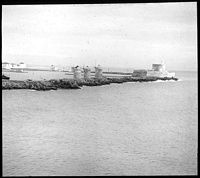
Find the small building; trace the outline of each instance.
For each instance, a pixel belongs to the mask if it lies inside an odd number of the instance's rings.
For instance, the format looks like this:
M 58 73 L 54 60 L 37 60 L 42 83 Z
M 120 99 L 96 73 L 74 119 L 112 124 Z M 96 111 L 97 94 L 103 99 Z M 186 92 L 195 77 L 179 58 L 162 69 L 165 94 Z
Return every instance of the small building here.
M 166 71 L 165 70 L 165 65 L 163 64 L 152 64 L 152 70 L 162 72 Z
M 26 68 L 27 67 L 25 63 L 21 62 L 18 64 L 19 69 L 20 68 Z
M 3 64 L 2 62 L 2 69 L 5 69 L 15 71 L 15 70 L 20 71 L 26 68 L 27 67 L 25 63 L 21 62 L 19 64 L 13 63 L 4 62 Z
M 58 68 L 53 65 L 51 65 L 50 68 L 51 71 L 58 71 Z
M 166 70 L 165 65 L 164 63 L 160 64 L 152 64 L 152 70 L 148 70 L 147 72 L 147 76 L 152 77 L 175 77 L 175 73 L 170 73 Z
M 132 74 L 133 77 L 143 77 L 147 76 L 147 70 L 143 69 L 139 69 L 141 70 L 134 70 Z
M 100 79 L 103 77 L 103 76 L 102 72 L 103 70 L 99 64 L 96 68 L 95 66 L 95 78 Z
M 27 67 L 25 63 L 21 62 L 19 64 L 11 63 L 11 69 L 23 69 Z
M 81 70 L 79 66 L 75 66 L 77 67 L 72 67 L 72 70 L 74 79 L 81 79 Z
M 13 68 L 17 68 L 18 65 L 14 63 L 10 63 L 11 65 L 11 70 Z
M 84 79 L 87 79 L 85 80 L 90 79 L 91 75 L 91 70 L 88 66 L 84 68 L 83 67 L 84 75 Z
M 22 62 L 20 62 L 19 65 L 20 68 L 26 68 L 26 64 Z
M 2 69 L 5 69 L 10 70 L 12 66 L 11 64 L 7 62 L 3 62 L 2 65 Z

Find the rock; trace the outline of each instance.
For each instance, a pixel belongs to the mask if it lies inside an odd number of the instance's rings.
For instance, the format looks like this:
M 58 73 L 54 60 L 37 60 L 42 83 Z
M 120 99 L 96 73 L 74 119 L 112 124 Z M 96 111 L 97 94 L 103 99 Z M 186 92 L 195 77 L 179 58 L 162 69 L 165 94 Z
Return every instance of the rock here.
M 68 79 L 62 79 L 58 80 L 52 79 L 48 81 L 47 80 L 43 81 L 33 81 L 29 79 L 30 80 L 23 81 L 3 80 L 2 81 L 2 89 L 32 89 L 41 91 L 52 90 L 56 90 L 60 88 L 65 89 L 81 89 L 81 86 L 95 86 L 108 85 L 111 83 L 116 83 L 120 84 L 126 82 L 146 82 L 160 80 L 173 80 L 177 81 L 178 79 L 174 77 L 171 78 L 167 77 L 162 78 L 154 77 L 130 77 L 110 78 L 108 78 L 104 77 L 100 79 L 92 78 L 86 80 L 78 79 L 80 80 Z

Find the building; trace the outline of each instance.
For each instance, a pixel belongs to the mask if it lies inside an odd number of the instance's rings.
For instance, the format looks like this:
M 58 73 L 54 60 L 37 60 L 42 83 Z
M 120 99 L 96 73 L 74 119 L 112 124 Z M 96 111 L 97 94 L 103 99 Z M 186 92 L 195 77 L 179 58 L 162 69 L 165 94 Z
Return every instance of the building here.
M 72 67 L 72 70 L 74 79 L 81 79 L 81 70 L 79 66 L 75 66 L 77 67 Z
M 152 64 L 152 70 L 162 72 L 166 71 L 165 70 L 165 65 L 163 64 Z
M 11 68 L 12 71 L 21 72 L 23 72 L 26 67 L 26 64 L 22 62 L 21 62 L 18 64 L 11 63 L 12 67 Z
M 10 70 L 12 66 L 11 64 L 7 62 L 3 62 L 2 65 L 2 69 L 5 69 Z
M 25 69 L 27 67 L 25 63 L 21 62 L 18 64 L 5 62 L 3 63 L 2 64 L 2 69 L 9 69 L 7 70 L 16 69 Z
M 95 78 L 100 79 L 103 77 L 102 70 L 101 66 L 99 64 L 96 68 L 95 66 Z
M 51 65 L 50 68 L 51 71 L 58 71 L 58 68 L 53 65 Z
M 25 63 L 21 62 L 19 64 L 11 63 L 11 69 L 25 69 L 27 67 Z
M 21 62 L 18 64 L 19 69 L 20 68 L 24 68 L 23 69 L 27 67 L 25 63 Z
M 132 74 L 133 77 L 146 77 L 147 75 L 147 70 L 143 69 L 139 69 L 141 70 L 134 70 Z
M 17 68 L 17 64 L 13 63 L 9 63 L 11 64 L 11 70 L 13 68 Z
M 147 76 L 152 77 L 175 77 L 175 73 L 170 73 L 166 70 L 165 65 L 164 63 L 160 64 L 152 64 L 152 70 L 147 70 Z
M 88 66 L 84 68 L 83 67 L 84 74 L 84 78 L 85 80 L 90 79 L 91 75 L 91 70 Z

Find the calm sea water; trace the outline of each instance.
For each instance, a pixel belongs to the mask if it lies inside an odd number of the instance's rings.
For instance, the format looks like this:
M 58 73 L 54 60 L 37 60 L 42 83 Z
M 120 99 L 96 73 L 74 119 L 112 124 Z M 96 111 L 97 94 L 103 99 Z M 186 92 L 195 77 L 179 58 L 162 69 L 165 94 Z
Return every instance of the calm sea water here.
M 198 122 L 197 115 L 197 73 L 193 72 L 180 72 L 176 74 L 181 80 L 177 82 L 159 82 L 113 84 L 106 86 L 88 87 L 84 87 L 80 90 L 35 91 L 29 90 L 2 90 L 3 114 L 3 176 L 11 176 L 68 175 L 180 175 L 197 174 L 197 126 Z

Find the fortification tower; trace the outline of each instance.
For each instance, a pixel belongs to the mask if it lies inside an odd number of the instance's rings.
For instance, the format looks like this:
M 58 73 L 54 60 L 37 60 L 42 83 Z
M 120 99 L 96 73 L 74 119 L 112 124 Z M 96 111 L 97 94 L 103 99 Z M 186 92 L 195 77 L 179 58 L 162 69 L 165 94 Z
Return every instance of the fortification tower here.
M 91 70 L 88 66 L 84 68 L 83 67 L 84 74 L 84 78 L 85 80 L 90 79 L 91 75 L 90 72 L 91 74 Z
M 165 72 L 166 71 L 165 66 L 165 64 L 163 63 L 159 64 L 152 64 L 152 70 L 158 72 Z
M 74 79 L 81 79 L 81 70 L 79 66 L 75 66 L 77 67 L 72 67 L 72 70 Z
M 95 66 L 95 78 L 100 79 L 103 77 L 102 73 L 102 69 L 100 65 L 99 64 L 96 68 Z

